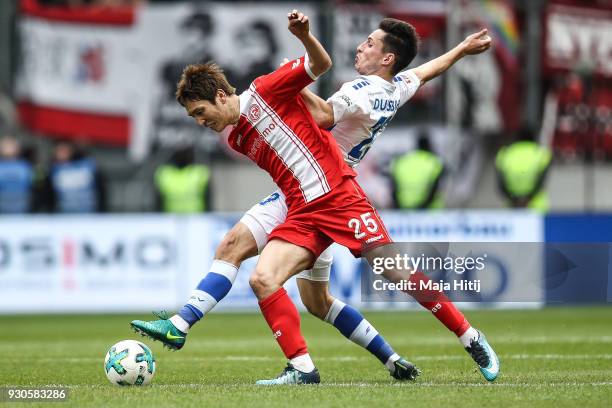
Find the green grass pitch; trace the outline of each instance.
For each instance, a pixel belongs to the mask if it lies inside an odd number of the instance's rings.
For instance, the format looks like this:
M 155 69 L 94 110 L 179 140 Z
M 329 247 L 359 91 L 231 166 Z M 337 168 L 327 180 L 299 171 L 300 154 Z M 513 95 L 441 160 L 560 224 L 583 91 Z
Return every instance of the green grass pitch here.
M 397 383 L 375 358 L 346 339 L 332 327 L 304 314 L 302 326 L 312 356 L 321 373 L 321 386 L 304 386 L 258 387 L 253 384 L 256 379 L 276 376 L 284 366 L 284 359 L 260 314 L 212 314 L 192 330 L 183 351 L 171 352 L 162 348 L 160 343 L 144 340 L 153 349 L 157 362 L 157 373 L 150 386 L 141 388 L 112 386 L 103 374 L 103 358 L 109 346 L 122 339 L 142 339 L 129 329 L 129 321 L 135 318 L 151 318 L 145 315 L 83 316 L 0 316 L 0 387 L 58 385 L 69 386 L 70 394 L 68 402 L 58 402 L 56 406 L 97 407 L 216 407 L 220 406 L 261 407 L 384 407 L 389 406 L 422 407 L 577 406 L 612 406 L 612 307 L 590 307 L 516 311 L 467 311 L 467 316 L 476 327 L 483 329 L 500 356 L 502 375 L 494 384 L 487 384 L 453 335 L 449 333 L 427 312 L 378 312 L 365 314 L 397 351 L 418 365 L 423 373 L 415 383 Z M 0 403 L 0 407 L 42 406 L 46 403 Z

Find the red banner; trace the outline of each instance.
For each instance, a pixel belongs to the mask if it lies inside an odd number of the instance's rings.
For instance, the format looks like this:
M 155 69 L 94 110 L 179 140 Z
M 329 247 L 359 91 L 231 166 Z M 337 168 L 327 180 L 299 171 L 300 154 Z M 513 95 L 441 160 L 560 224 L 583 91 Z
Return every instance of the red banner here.
M 20 7 L 22 13 L 31 16 L 39 17 L 49 21 L 56 21 L 95 24 L 130 25 L 134 23 L 135 15 L 134 8 L 130 6 L 115 6 L 111 7 L 105 6 L 94 6 L 90 5 L 84 6 L 71 7 L 59 5 L 51 6 L 42 5 L 36 0 L 21 0 Z
M 19 102 L 18 107 L 18 112 L 21 122 L 25 124 L 32 130 L 47 135 L 70 139 L 85 139 L 89 141 L 126 147 L 129 141 L 130 123 L 129 117 L 122 115 L 113 115 L 63 109 L 25 102 Z

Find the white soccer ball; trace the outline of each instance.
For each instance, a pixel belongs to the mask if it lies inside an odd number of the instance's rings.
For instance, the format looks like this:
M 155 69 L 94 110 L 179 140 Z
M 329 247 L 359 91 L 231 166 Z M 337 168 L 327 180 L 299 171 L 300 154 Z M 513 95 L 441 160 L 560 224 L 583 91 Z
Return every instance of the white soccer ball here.
M 154 356 L 149 348 L 143 343 L 133 340 L 123 340 L 110 347 L 106 355 L 104 363 L 104 369 L 107 377 L 112 384 L 123 386 L 136 385 L 136 386 L 147 385 L 152 379 L 154 375 L 156 367 Z

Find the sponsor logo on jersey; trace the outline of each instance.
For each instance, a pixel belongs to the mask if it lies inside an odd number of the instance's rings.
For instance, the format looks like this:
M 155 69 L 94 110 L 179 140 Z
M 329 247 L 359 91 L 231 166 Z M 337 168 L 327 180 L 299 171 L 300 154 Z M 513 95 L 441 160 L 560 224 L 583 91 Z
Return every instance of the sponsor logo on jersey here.
M 280 198 L 280 194 L 277 192 L 270 194 L 266 199 L 265 199 L 260 202 L 259 204 L 262 205 L 262 206 L 274 201 L 278 200 Z
M 258 135 L 254 140 L 252 144 L 247 153 L 247 156 L 253 160 L 255 160 L 257 151 L 259 150 L 263 143 L 263 139 L 262 137 Z
M 400 82 L 402 81 L 408 84 L 410 84 L 412 81 L 410 77 L 405 76 L 401 75 L 403 76 L 397 75 L 399 76 L 395 76 L 393 79 L 394 82 Z
M 265 138 L 267 138 L 271 133 L 277 127 L 275 122 L 271 122 L 270 124 L 261 131 L 261 135 Z
M 299 67 L 299 66 L 301 62 L 301 60 L 300 59 L 296 59 L 293 63 L 291 69 L 295 69 L 295 68 Z
M 371 244 L 369 243 L 375 242 L 382 239 L 384 237 L 382 234 L 374 237 L 372 237 L 366 240 L 366 244 Z
M 258 105 L 254 103 L 250 107 L 248 111 L 248 117 L 251 122 L 255 122 L 260 119 L 261 115 L 261 109 Z
M 352 104 L 352 100 L 346 95 L 341 95 L 341 99 L 345 102 L 347 106 L 351 106 Z

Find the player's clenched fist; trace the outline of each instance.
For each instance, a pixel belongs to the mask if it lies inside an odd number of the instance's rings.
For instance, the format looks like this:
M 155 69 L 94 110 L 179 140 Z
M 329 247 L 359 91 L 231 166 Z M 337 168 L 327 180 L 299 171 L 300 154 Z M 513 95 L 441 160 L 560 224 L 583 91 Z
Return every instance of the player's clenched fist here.
M 467 36 L 461 44 L 463 48 L 463 53 L 466 55 L 473 55 L 481 53 L 487 50 L 491 47 L 492 40 L 490 36 L 487 35 L 487 29 L 485 28 L 478 32 Z
M 289 31 L 299 39 L 306 37 L 309 33 L 309 21 L 308 17 L 302 13 L 294 9 L 291 13 L 288 13 L 288 27 Z

